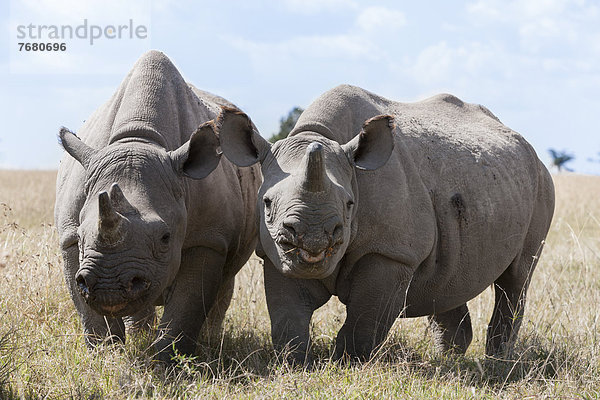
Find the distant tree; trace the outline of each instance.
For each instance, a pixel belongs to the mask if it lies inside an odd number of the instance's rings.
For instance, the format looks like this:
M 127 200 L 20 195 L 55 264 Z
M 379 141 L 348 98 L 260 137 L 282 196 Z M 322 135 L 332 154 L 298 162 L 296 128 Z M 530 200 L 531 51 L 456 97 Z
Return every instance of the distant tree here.
M 269 139 L 270 142 L 274 143 L 279 140 L 284 139 L 294 127 L 298 119 L 304 110 L 304 109 L 296 106 L 288 113 L 287 117 L 282 117 L 280 120 L 280 128 L 278 133 L 272 135 Z
M 589 163 L 590 162 L 593 162 L 600 163 L 600 151 L 598 154 L 597 152 L 598 158 L 588 158 Z
M 557 151 L 553 149 L 548 149 L 549 152 L 552 158 L 552 165 L 556 167 L 560 173 L 563 168 L 568 171 L 572 171 L 572 169 L 567 168 L 565 165 L 567 162 L 572 161 L 576 156 L 569 154 L 565 151 Z

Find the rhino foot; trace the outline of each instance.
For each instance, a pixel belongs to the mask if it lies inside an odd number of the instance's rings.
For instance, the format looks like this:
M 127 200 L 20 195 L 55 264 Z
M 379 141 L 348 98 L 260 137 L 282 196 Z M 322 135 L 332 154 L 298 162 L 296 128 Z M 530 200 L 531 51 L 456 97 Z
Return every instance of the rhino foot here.
M 471 321 L 469 312 L 466 303 L 456 308 L 442 313 L 435 314 L 429 317 L 430 325 L 434 340 L 437 350 L 444 353 L 450 352 L 458 354 L 464 354 L 471 342 L 473 338 Z

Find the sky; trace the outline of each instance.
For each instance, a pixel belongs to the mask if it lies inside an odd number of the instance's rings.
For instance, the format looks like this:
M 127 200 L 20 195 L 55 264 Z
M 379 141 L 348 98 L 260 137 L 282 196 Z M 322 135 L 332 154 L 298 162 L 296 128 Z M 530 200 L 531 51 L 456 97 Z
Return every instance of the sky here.
M 476 0 L 456 1 L 264 0 L 254 1 L 94 0 L 13 0 L 0 4 L 0 107 L 4 128 L 0 130 L 0 169 L 57 169 L 62 152 L 55 138 L 61 125 L 77 131 L 89 115 L 110 97 L 142 52 L 152 49 L 161 50 L 173 61 L 186 80 L 201 88 L 226 98 L 249 114 L 265 138 L 278 131 L 279 121 L 295 106 L 306 107 L 324 91 L 343 83 L 359 86 L 385 97 L 402 102 L 418 101 L 440 92 L 452 93 L 466 102 L 484 104 L 506 125 L 521 134 L 533 145 L 542 161 L 550 163 L 548 149 L 565 150 L 576 158 L 567 165 L 579 173 L 600 174 L 600 1 L 578 0 Z M 88 38 L 53 40 L 68 45 L 65 52 L 18 52 L 18 42 L 42 42 L 29 36 L 18 39 L 18 25 L 82 25 L 85 19 L 89 25 L 104 27 L 132 22 L 147 29 L 145 37 L 99 38 L 91 45 Z

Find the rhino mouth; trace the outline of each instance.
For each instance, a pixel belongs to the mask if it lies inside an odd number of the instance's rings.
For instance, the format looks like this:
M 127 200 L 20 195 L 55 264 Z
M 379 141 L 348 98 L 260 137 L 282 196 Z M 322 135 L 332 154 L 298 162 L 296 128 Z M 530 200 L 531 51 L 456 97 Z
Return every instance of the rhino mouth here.
M 292 243 L 284 241 L 277 242 L 280 251 L 282 264 L 284 274 L 300 278 L 313 279 L 318 279 L 326 277 L 330 274 L 332 267 L 329 262 L 332 256 L 336 254 L 341 244 L 333 244 L 319 251 L 311 251 Z
M 300 247 L 299 252 L 299 257 L 304 261 L 307 263 L 316 263 L 321 261 L 325 258 L 326 250 L 323 250 L 315 255 L 314 255 L 308 251 Z
M 127 303 L 120 303 L 122 304 L 111 305 L 113 306 L 108 306 L 100 305 L 99 308 L 103 311 L 102 313 L 106 315 L 113 315 L 124 309 L 127 305 Z
M 150 280 L 139 276 L 110 278 L 101 276 L 88 268 L 83 268 L 76 274 L 76 283 L 78 292 L 92 309 L 100 314 L 115 317 L 120 317 L 133 314 L 137 312 L 147 304 L 153 300 L 152 295 L 156 292 L 152 290 L 153 285 Z
M 111 298 L 110 300 L 98 298 L 99 297 L 86 299 L 86 303 L 95 311 L 102 315 L 113 317 L 122 317 L 134 314 L 144 307 L 150 300 L 149 296 L 145 296 L 132 300 L 128 300 L 119 296 L 120 299 Z

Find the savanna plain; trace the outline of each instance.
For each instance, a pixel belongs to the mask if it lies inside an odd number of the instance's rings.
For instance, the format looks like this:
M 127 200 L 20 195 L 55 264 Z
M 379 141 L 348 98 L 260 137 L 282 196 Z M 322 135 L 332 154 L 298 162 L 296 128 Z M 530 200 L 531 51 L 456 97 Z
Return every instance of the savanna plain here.
M 553 223 L 530 287 L 524 320 L 514 354 L 506 358 L 489 358 L 484 355 L 486 325 L 491 315 L 493 294 L 491 287 L 469 303 L 474 332 L 473 342 L 464 357 L 438 354 L 432 346 L 426 318 L 398 319 L 381 350 L 369 362 L 340 366 L 329 359 L 334 338 L 345 317 L 344 306 L 335 298 L 316 312 L 311 325 L 318 362 L 312 371 L 290 368 L 270 345 L 270 326 L 264 296 L 261 261 L 253 257 L 237 276 L 235 293 L 220 336 L 201 340 L 196 357 L 179 357 L 177 368 L 165 370 L 153 362 L 153 333 L 141 333 L 130 336 L 124 345 L 103 345 L 91 351 L 86 348 L 79 319 L 65 287 L 57 236 L 53 222 L 55 171 L 0 171 L 0 399 L 113 399 L 136 398 L 169 399 L 226 398 L 454 398 L 600 398 L 600 177 L 563 174 L 554 176 L 557 201 Z

